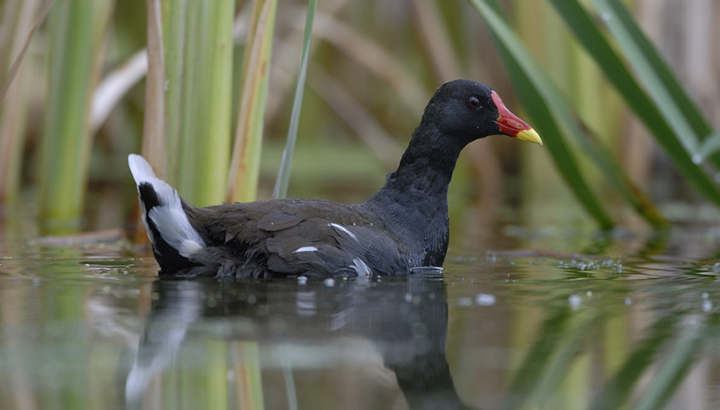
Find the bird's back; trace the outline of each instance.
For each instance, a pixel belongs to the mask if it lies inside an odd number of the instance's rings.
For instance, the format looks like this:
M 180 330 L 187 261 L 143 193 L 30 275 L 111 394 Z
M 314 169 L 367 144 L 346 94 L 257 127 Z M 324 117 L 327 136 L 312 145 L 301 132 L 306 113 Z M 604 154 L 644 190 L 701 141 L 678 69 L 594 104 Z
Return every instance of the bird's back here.
M 185 204 L 184 208 L 191 223 L 208 246 L 192 258 L 191 263 L 202 265 L 189 269 L 195 273 L 205 270 L 200 266 L 209 265 L 210 270 L 218 268 L 223 272 L 219 276 L 309 275 L 331 276 L 335 275 L 368 276 L 375 274 L 406 274 L 408 268 L 404 262 L 403 250 L 395 236 L 387 230 L 381 220 L 363 205 L 345 205 L 319 200 L 285 199 L 229 204 L 200 208 Z

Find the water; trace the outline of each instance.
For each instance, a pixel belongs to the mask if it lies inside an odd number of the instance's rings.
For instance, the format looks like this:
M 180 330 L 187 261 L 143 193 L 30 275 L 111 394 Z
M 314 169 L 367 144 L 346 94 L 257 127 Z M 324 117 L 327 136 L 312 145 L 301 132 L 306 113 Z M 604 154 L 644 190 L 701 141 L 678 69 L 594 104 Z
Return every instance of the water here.
M 32 243 L 2 243 L 0 265 L 0 409 L 229 408 L 252 409 L 384 409 L 432 408 L 657 409 L 720 409 L 720 373 L 718 367 L 720 324 L 720 264 L 714 257 L 718 240 L 707 227 L 672 231 L 659 248 L 652 238 L 632 247 L 624 234 L 609 238 L 583 237 L 505 226 L 503 245 L 523 237 L 522 246 L 509 246 L 492 253 L 474 249 L 454 249 L 448 257 L 444 272 L 399 279 L 308 281 L 293 279 L 264 281 L 158 280 L 154 275 L 158 267 L 151 258 L 137 256 L 125 242 L 50 248 Z M 598 256 L 528 249 L 563 249 L 576 253 L 605 243 Z M 622 248 L 638 249 L 630 255 L 620 252 Z

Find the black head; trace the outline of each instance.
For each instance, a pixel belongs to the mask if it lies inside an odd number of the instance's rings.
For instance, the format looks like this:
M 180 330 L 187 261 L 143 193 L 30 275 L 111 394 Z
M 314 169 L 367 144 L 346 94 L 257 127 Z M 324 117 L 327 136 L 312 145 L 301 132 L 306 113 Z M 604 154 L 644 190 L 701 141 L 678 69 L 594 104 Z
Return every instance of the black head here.
M 464 145 L 476 139 L 492 135 L 502 134 L 528 141 L 542 144 L 540 138 L 532 128 L 509 111 L 505 106 L 496 92 L 486 85 L 477 82 L 466 80 L 455 80 L 442 85 L 436 92 L 426 107 L 421 125 L 434 126 L 443 134 L 457 138 L 460 143 Z

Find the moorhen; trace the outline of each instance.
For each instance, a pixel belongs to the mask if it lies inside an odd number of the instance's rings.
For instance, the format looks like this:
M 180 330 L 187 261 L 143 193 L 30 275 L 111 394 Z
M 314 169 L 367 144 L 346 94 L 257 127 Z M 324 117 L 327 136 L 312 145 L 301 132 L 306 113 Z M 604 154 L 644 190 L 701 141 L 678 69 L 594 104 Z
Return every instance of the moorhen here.
M 346 205 L 321 200 L 285 199 L 228 204 L 199 208 L 186 203 L 170 185 L 155 177 L 151 167 L 140 155 L 129 155 L 129 166 L 137 186 L 143 213 L 142 218 L 162 275 L 226 277 L 321 276 L 343 276 L 404 275 L 423 268 L 442 266 L 447 251 L 449 234 L 447 196 L 448 186 L 460 152 L 470 142 L 490 135 L 503 134 L 523 140 L 543 144 L 534 130 L 507 109 L 496 92 L 486 85 L 467 80 L 455 80 L 441 86 L 430 100 L 396 171 L 388 175 L 384 187 L 364 204 Z

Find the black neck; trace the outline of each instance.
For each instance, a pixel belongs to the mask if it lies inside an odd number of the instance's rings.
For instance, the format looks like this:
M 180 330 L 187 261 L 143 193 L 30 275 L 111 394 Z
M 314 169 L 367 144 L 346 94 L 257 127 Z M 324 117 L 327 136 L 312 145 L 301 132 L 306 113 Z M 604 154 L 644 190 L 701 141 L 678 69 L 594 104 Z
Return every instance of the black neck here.
M 416 129 L 407 149 L 403 155 L 398 168 L 395 172 L 389 175 L 386 184 L 378 194 L 386 190 L 392 190 L 399 188 L 420 192 L 424 192 L 433 199 L 446 198 L 448 188 L 458 157 L 463 146 L 455 142 L 453 138 L 445 137 L 434 127 L 427 125 Z
M 447 191 L 459 154 L 463 147 L 452 138 L 443 136 L 435 127 L 429 125 L 424 127 L 420 125 L 415 132 L 397 170 L 388 176 L 385 185 L 368 203 L 385 222 L 389 229 L 395 231 L 399 238 L 405 238 L 409 248 L 416 248 L 418 254 L 422 254 L 423 264 L 441 266 L 447 246 L 448 226 Z

